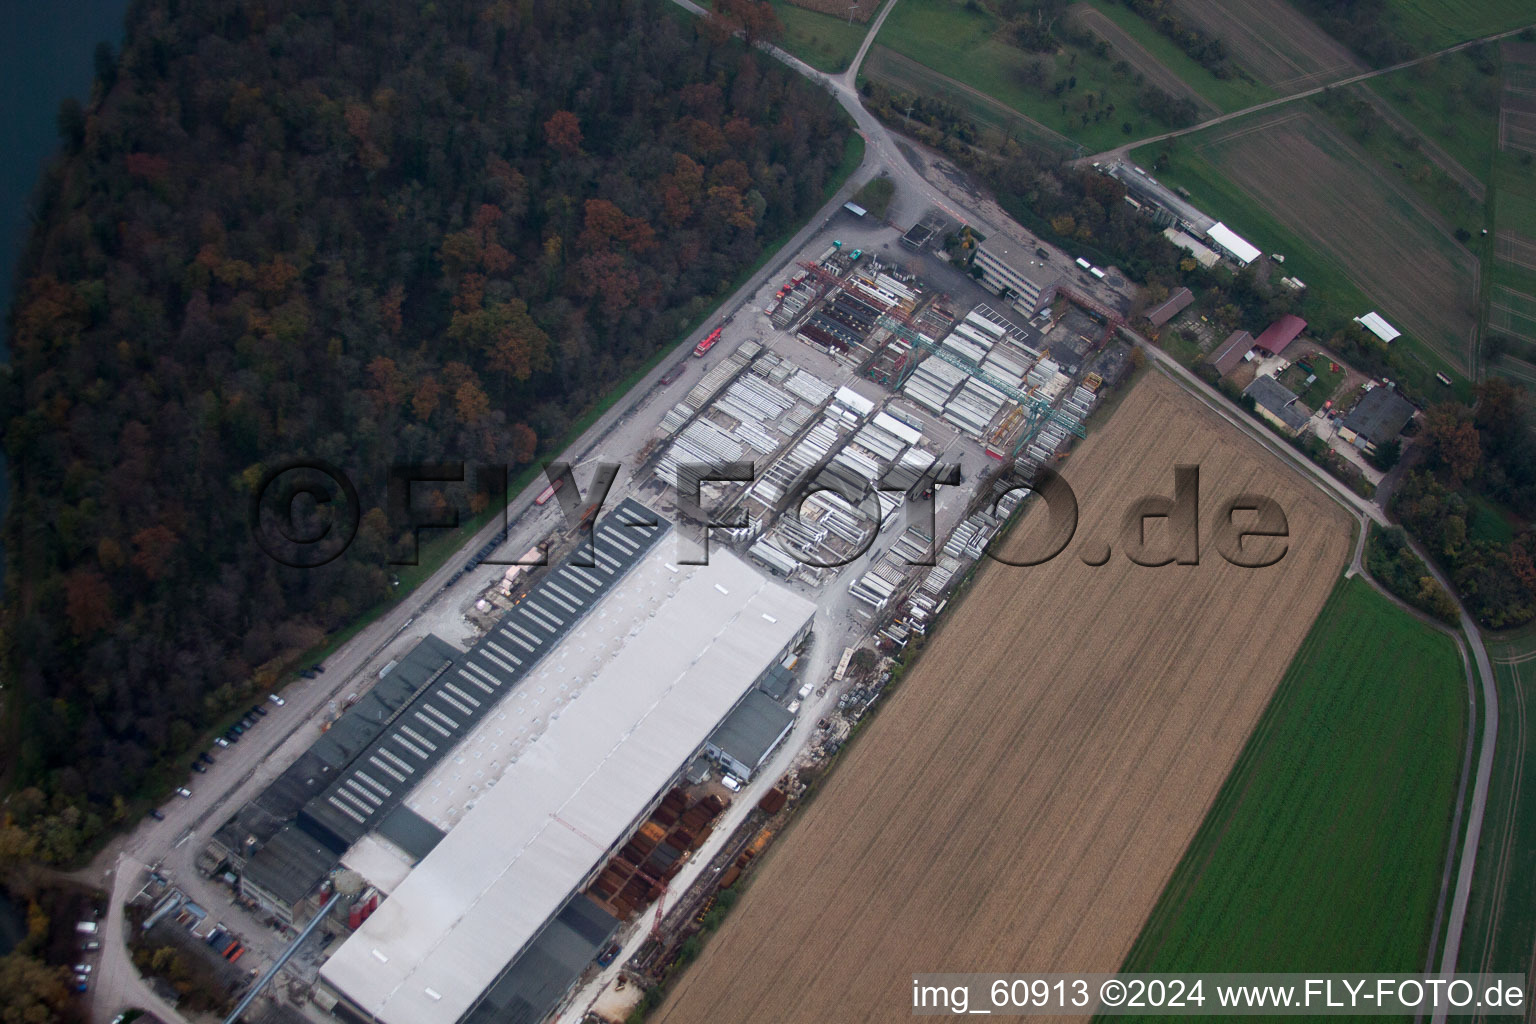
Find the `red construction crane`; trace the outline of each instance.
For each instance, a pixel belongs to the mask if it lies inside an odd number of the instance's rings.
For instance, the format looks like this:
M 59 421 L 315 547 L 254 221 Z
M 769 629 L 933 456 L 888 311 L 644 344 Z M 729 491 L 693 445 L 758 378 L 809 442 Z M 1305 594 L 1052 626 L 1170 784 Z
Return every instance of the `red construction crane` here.
M 661 894 L 657 897 L 654 915 L 649 937 L 659 943 L 661 939 L 661 926 L 663 921 L 665 900 L 669 889 L 669 883 L 664 881 Z

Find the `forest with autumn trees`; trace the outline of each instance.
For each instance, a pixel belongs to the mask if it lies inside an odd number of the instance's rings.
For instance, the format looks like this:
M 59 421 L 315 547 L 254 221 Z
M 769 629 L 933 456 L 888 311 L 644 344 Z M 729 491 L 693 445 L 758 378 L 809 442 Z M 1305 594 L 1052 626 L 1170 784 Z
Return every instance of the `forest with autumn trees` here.
M 161 784 L 203 730 L 289 667 L 299 654 L 390 596 L 385 484 L 390 464 L 450 460 L 529 464 L 625 375 L 683 336 L 774 239 L 815 211 L 840 169 L 850 128 L 831 98 L 730 36 L 728 21 L 697 22 L 659 0 L 332 3 L 328 0 L 138 0 L 119 57 L 103 63 L 89 104 L 66 103 L 58 115 L 63 151 L 40 186 L 11 318 L 12 363 L 0 386 L 13 496 L 6 527 L 5 683 L 19 717 L 5 741 L 14 799 L 0 854 L 67 863 Z M 287 458 L 321 458 L 347 470 L 362 491 L 362 531 L 344 556 L 317 570 L 284 569 L 260 551 L 245 524 L 251 489 L 268 466 Z M 736 1 L 732 8 L 763 23 L 772 22 L 769 4 Z

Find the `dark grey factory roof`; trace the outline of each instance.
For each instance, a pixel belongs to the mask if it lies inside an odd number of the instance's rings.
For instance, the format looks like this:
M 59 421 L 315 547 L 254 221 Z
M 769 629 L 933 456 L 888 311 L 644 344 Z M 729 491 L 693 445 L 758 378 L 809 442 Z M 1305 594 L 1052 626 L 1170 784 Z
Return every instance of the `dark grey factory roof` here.
M 743 764 L 755 767 L 779 739 L 787 726 L 793 722 L 795 716 L 760 690 L 754 689 L 720 724 L 708 741 Z
M 438 668 L 451 662 L 460 652 L 431 633 L 422 639 L 385 678 L 348 711 L 286 770 L 219 828 L 217 838 L 228 848 L 237 848 L 250 837 L 263 844 L 295 818 L 303 806 L 329 786 L 339 773 L 382 729 L 388 718 L 385 709 L 402 706 Z
M 780 700 L 787 695 L 791 688 L 795 678 L 791 670 L 781 662 L 776 662 L 758 683 L 759 688 L 773 700 Z
M 440 759 L 452 750 L 494 706 L 650 551 L 667 529 L 653 511 L 633 499 L 626 499 L 611 513 L 601 518 L 593 532 L 595 547 L 580 544 L 556 566 L 549 569 L 528 594 L 473 649 L 442 671 L 407 705 L 395 712 L 387 727 L 324 792 L 307 802 L 299 816 L 299 824 L 340 854 L 379 824 Z
M 1287 389 L 1271 376 L 1259 376 L 1244 390 L 1244 394 L 1253 397 L 1257 404 L 1282 420 L 1287 426 L 1299 431 L 1310 420 L 1310 412 L 1300 405 L 1295 394 Z
M 496 982 L 488 989 L 479 1005 L 466 1016 L 463 1024 L 539 1024 L 553 1009 L 555 1004 L 609 940 L 618 926 L 618 921 L 584 895 L 576 895 L 560 912 Z
M 338 863 L 336 855 L 301 830 L 290 825 L 275 834 L 244 867 L 243 878 L 289 904 L 296 903 L 307 895 Z
M 378 833 L 418 861 L 426 857 L 446 834 L 439 828 L 402 804 L 396 807 L 379 821 Z
M 1391 439 L 1401 432 L 1416 409 L 1393 388 L 1377 387 L 1365 393 L 1356 405 L 1344 419 L 1342 426 L 1355 432 L 1373 443 L 1380 443 Z
M 340 768 L 349 763 L 381 733 L 395 712 L 409 702 L 443 666 L 455 659 L 461 652 L 435 635 L 428 634 L 421 641 L 332 725 L 310 748 L 333 768 Z

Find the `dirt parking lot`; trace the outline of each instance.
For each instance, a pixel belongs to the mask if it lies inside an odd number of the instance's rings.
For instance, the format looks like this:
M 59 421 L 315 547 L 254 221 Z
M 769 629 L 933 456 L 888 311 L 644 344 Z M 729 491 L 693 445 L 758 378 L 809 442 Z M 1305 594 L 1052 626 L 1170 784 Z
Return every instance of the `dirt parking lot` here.
M 1077 536 L 1064 554 L 1036 568 L 988 566 L 885 707 L 854 741 L 822 791 L 770 852 L 743 899 L 653 1019 L 667 1023 L 890 1021 L 908 1016 L 912 973 L 934 971 L 1114 971 L 1125 957 L 1348 556 L 1351 520 L 1315 488 L 1159 375 L 1150 374 L 1062 468 L 1081 505 Z M 1083 562 L 1119 540 L 1122 516 L 1136 497 L 1172 493 L 1175 463 L 1200 466 L 1201 563 L 1153 568 L 1133 564 L 1118 550 L 1098 569 Z M 1285 510 L 1289 533 L 1285 556 L 1267 569 L 1242 569 L 1223 560 L 1209 540 L 1220 503 L 1243 491 L 1271 496 Z M 1015 556 L 1038 541 L 1045 516 L 1031 513 L 1006 546 Z

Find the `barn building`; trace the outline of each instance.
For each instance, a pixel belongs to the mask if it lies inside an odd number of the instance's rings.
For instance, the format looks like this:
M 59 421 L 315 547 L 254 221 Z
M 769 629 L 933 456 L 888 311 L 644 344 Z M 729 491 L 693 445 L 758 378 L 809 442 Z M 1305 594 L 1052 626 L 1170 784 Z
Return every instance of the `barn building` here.
M 1271 356 L 1279 356 L 1300 335 L 1307 325 L 1305 320 L 1292 314 L 1286 314 L 1267 327 L 1254 341 L 1254 347 Z

